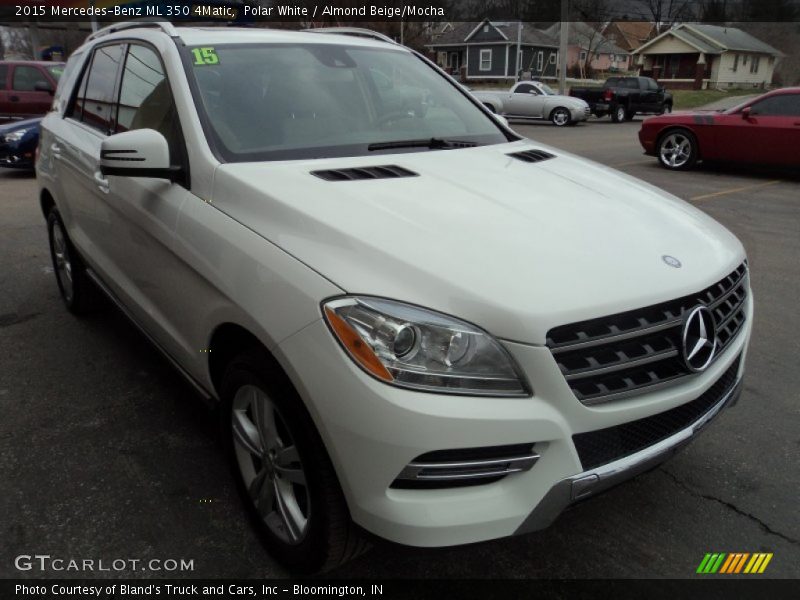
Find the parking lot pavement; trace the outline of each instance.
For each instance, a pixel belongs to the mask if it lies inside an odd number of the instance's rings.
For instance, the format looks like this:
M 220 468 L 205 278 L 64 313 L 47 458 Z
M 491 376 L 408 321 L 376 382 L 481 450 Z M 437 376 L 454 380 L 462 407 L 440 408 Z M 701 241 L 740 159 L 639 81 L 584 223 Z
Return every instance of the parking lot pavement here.
M 49 262 L 44 225 L 34 198 L 34 180 L 17 172 L 0 173 L 0 482 L 0 578 L 21 575 L 12 567 L 15 555 L 40 553 L 78 558 L 193 558 L 194 572 L 169 574 L 191 576 L 268 577 L 284 574 L 261 548 L 244 517 L 216 443 L 214 417 L 124 318 L 111 309 L 85 320 L 75 320 L 61 307 Z M 743 396 L 738 405 L 722 414 L 698 440 L 664 466 L 568 511 L 548 530 L 522 537 L 448 549 L 415 549 L 380 543 L 369 553 L 332 574 L 339 577 L 690 577 L 707 551 L 775 552 L 766 574 L 775 577 L 800 577 L 800 521 L 797 517 L 797 491 L 800 487 L 800 369 L 795 365 L 800 354 L 800 277 L 800 183 L 784 174 L 720 168 L 673 173 L 661 169 L 653 158 L 642 156 L 636 137 L 639 123 L 595 122 L 561 130 L 549 125 L 516 126 L 521 134 L 609 165 L 661 187 L 696 204 L 734 231 L 748 248 L 757 313 Z M 141 576 L 160 576 L 163 572 L 136 572 Z

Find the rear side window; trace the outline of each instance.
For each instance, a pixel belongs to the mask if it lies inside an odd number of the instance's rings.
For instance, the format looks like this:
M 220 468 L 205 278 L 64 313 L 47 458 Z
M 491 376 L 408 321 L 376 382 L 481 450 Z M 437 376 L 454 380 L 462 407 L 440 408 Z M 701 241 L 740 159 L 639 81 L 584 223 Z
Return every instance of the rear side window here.
M 19 65 L 14 68 L 12 85 L 12 89 L 16 91 L 35 91 L 35 87 L 38 82 L 48 83 L 47 77 L 36 67 L 23 65 Z
M 0 65 L 0 90 L 5 90 L 7 86 L 8 65 Z
M 123 54 L 123 45 L 110 45 L 99 47 L 94 51 L 91 64 L 84 74 L 74 109 L 71 116 L 104 133 L 108 134 L 113 124 L 113 114 L 116 78 L 118 70 Z

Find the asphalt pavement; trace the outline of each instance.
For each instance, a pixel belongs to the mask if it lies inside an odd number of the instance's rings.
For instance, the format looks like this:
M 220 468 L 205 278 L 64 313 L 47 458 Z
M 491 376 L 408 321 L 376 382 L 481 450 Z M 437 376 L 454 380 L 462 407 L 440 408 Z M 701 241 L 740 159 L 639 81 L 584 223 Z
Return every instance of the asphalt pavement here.
M 38 571 L 17 571 L 13 561 L 21 553 L 96 559 L 193 559 L 192 572 L 124 571 L 96 575 L 212 577 L 274 577 L 286 575 L 263 550 L 248 524 L 216 441 L 214 416 L 128 322 L 111 308 L 83 321 L 73 317 L 61 306 L 49 259 L 44 221 L 35 198 L 35 182 L 29 175 L 0 170 L 0 530 L 0 577 L 41 576 Z M 743 396 L 738 405 L 720 415 L 701 437 L 664 466 L 567 511 L 548 530 L 520 537 L 448 549 L 415 549 L 380 542 L 367 554 L 331 574 L 336 577 L 497 578 L 692 577 L 705 552 L 774 552 L 765 577 L 800 577 L 800 521 L 797 510 L 800 485 L 800 311 L 796 310 L 800 291 L 800 180 L 788 173 L 736 168 L 701 168 L 685 173 L 670 173 L 642 154 L 635 136 L 640 123 L 592 122 L 562 130 L 546 124 L 516 126 L 523 135 L 623 170 L 692 202 L 730 228 L 746 245 L 751 266 L 756 312 Z M 45 576 L 82 575 L 50 570 Z

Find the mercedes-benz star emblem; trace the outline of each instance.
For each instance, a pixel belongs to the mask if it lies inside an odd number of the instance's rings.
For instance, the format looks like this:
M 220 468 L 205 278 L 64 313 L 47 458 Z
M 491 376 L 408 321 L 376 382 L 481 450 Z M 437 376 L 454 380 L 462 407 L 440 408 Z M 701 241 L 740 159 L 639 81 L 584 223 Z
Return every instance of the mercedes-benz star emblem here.
M 662 255 L 662 260 L 669 266 L 676 268 L 681 268 L 682 264 L 680 260 L 670 255 Z
M 684 362 L 691 371 L 696 372 L 704 371 L 713 360 L 717 347 L 716 329 L 713 315 L 709 309 L 704 306 L 700 305 L 690 310 L 684 320 L 682 338 L 683 349 L 682 351 Z

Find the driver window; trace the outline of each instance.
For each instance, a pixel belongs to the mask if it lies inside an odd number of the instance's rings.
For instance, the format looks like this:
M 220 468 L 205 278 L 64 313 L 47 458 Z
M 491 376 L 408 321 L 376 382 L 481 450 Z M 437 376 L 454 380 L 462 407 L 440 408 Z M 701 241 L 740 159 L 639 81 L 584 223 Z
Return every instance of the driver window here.
M 800 95 L 786 94 L 774 96 L 765 99 L 752 105 L 750 115 L 773 116 L 800 116 Z
M 516 93 L 527 94 L 532 92 L 532 90 L 535 94 L 535 87 L 531 85 L 527 84 L 521 84 L 523 85 L 519 85 L 516 89 Z

